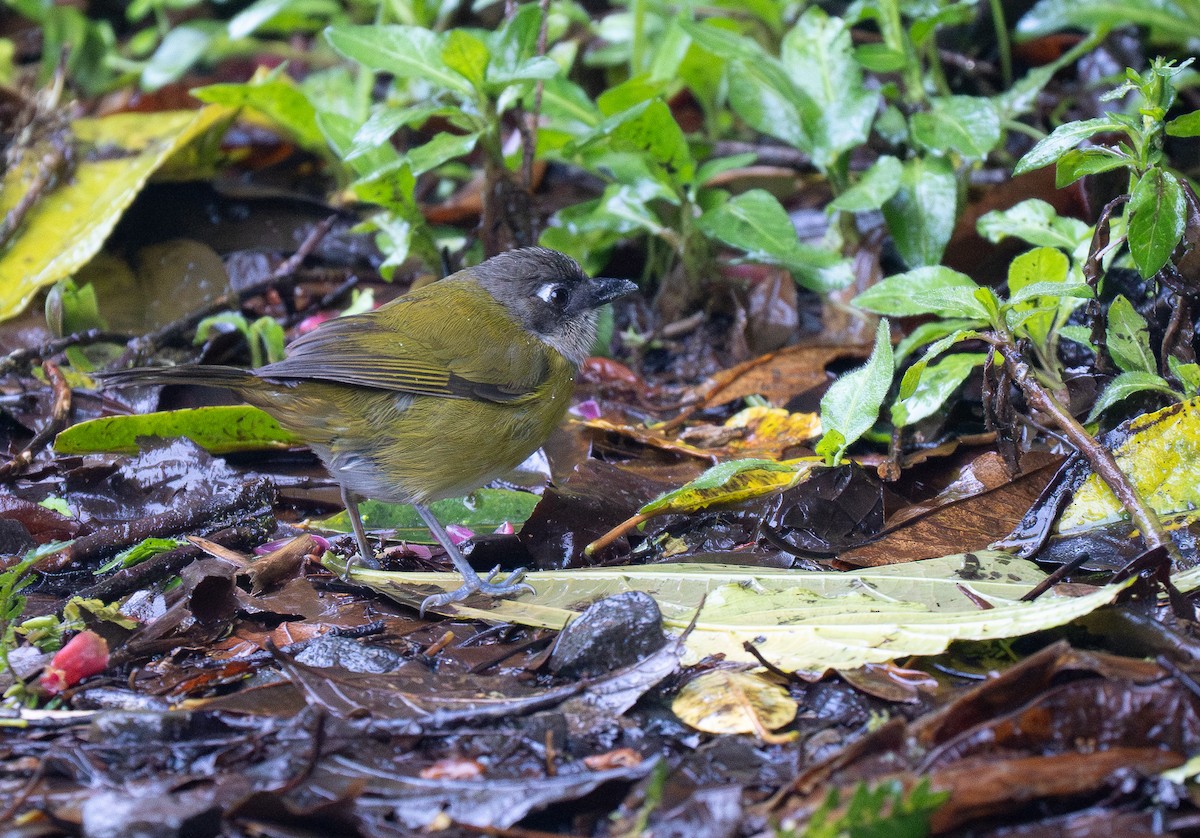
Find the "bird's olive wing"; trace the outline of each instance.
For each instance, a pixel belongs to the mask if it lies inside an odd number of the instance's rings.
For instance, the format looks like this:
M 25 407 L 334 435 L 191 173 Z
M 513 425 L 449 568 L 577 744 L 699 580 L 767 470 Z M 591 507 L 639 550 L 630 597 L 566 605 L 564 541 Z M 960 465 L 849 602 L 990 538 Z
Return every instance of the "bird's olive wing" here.
M 547 348 L 508 317 L 506 311 L 473 282 L 442 281 L 370 312 L 331 320 L 289 345 L 287 359 L 258 369 L 257 376 L 282 382 L 316 380 L 422 395 L 510 402 L 534 391 L 548 375 Z

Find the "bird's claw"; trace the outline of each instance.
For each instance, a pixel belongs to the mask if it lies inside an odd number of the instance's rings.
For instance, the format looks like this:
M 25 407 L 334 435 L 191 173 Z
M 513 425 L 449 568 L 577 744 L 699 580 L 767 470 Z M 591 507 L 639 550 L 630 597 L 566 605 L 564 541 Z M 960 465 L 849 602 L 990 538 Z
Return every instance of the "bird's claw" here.
M 523 568 L 515 570 L 498 583 L 494 581 L 501 571 L 498 565 L 483 578 L 477 576 L 473 579 L 468 579 L 458 588 L 453 591 L 429 596 L 422 601 L 418 613 L 423 619 L 426 610 L 461 601 L 476 593 L 493 598 L 502 598 L 515 595 L 522 592 L 535 593 L 534 589 L 529 583 L 521 581 L 526 573 Z

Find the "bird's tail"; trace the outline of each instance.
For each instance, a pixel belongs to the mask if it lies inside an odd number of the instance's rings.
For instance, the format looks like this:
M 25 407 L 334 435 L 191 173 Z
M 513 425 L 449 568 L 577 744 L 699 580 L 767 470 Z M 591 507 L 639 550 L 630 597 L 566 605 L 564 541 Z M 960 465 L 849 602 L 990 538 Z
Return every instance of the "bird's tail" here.
M 105 385 L 118 388 L 159 384 L 179 384 L 221 387 L 236 390 L 243 389 L 256 378 L 249 370 L 229 366 L 187 364 L 178 366 L 133 368 L 93 374 L 94 378 Z

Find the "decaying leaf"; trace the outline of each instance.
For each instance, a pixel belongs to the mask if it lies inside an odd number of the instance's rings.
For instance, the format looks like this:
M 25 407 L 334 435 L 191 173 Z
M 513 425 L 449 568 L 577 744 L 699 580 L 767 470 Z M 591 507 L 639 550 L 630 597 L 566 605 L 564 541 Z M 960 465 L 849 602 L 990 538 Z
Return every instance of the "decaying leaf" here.
M 785 688 L 755 673 L 721 669 L 703 673 L 687 682 L 672 701 L 672 710 L 682 721 L 695 729 L 710 733 L 754 733 L 767 742 L 789 741 L 797 736 L 794 731 L 788 736 L 780 736 L 769 733 L 791 722 L 796 716 L 798 705 Z
M 628 590 L 643 590 L 658 601 L 668 630 L 682 633 L 695 617 L 695 625 L 686 638 L 685 664 L 721 653 L 728 660 L 754 664 L 760 661 L 743 647 L 750 642 L 761 657 L 782 670 L 820 673 L 830 669 L 848 669 L 910 655 L 932 655 L 944 651 L 951 641 L 1009 638 L 1061 625 L 1114 600 L 1123 586 L 1107 586 L 1077 597 L 1051 592 L 1030 603 L 1018 599 L 1046 576 L 1035 564 L 999 551 L 982 551 L 853 572 L 812 572 L 698 564 L 589 569 L 531 573 L 526 578 L 537 594 L 487 602 L 487 607 L 448 606 L 441 611 L 462 617 L 559 629 L 597 598 Z M 431 590 L 451 590 L 460 583 L 453 573 L 390 573 L 353 569 L 352 579 L 396 600 L 416 607 Z M 344 569 L 329 553 L 323 563 L 341 573 Z
M 1200 399 L 1193 399 L 1135 418 L 1117 430 L 1126 437 L 1112 449 L 1118 464 L 1129 476 L 1147 503 L 1160 515 L 1200 507 Z M 1092 473 L 1079 488 L 1059 519 L 1058 530 L 1062 534 L 1129 517 L 1104 481 Z
M 171 158 L 211 131 L 218 130 L 232 118 L 234 110 L 214 105 L 197 111 L 118 114 L 98 119 L 79 119 L 71 125 L 78 146 L 77 163 L 72 178 L 46 194 L 30 212 L 8 248 L 0 256 L 0 320 L 21 312 L 38 290 L 72 274 L 96 254 L 124 212 L 151 176 Z M 40 167 L 40 155 L 31 154 L 6 173 L 0 193 L 0 214 L 8 213 L 20 200 Z

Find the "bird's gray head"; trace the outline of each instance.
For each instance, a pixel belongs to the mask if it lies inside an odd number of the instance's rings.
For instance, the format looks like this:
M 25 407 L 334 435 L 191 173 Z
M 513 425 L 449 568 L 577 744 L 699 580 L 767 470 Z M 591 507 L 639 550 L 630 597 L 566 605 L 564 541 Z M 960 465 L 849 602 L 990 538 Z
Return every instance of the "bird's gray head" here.
M 559 252 L 539 247 L 529 247 L 498 254 L 470 270 L 473 275 L 522 325 L 576 365 L 582 363 L 596 339 L 597 308 L 637 289 L 636 284 L 628 280 L 588 277 L 575 260 Z

